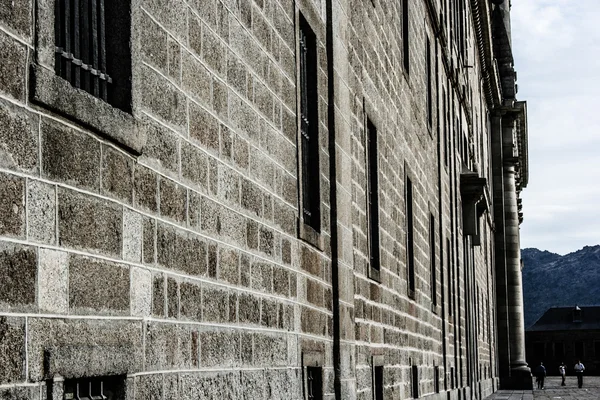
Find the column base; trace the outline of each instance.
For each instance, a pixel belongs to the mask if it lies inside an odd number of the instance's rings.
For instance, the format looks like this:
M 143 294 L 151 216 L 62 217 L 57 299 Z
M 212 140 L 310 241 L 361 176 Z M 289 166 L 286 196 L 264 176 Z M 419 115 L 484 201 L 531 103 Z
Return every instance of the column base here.
M 530 368 L 525 366 L 521 366 L 516 368 L 511 369 L 511 376 L 507 377 L 500 377 L 500 389 L 513 390 L 533 390 L 533 382 Z

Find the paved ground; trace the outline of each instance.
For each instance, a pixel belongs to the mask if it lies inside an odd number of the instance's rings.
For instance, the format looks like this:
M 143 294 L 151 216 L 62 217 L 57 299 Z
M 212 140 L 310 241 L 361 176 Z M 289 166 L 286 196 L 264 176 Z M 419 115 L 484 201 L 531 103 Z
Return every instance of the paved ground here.
M 588 399 L 600 400 L 600 377 L 594 377 L 584 376 L 583 389 L 577 388 L 577 379 L 573 375 L 566 378 L 566 387 L 560 386 L 561 380 L 557 377 L 548 377 L 545 381 L 545 390 L 540 390 L 536 389 L 532 391 L 500 391 L 489 397 L 485 400 L 549 400 L 560 399 L 565 400 Z

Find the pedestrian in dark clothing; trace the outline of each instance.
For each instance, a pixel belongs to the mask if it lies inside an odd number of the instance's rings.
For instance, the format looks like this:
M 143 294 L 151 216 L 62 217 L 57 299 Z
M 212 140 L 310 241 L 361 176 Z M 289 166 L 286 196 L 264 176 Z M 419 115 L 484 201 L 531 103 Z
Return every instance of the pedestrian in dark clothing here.
M 576 365 L 575 363 L 574 370 L 577 377 L 578 383 L 578 387 L 581 388 L 582 388 L 583 382 L 583 372 L 585 369 L 584 365 L 580 362 L 580 359 Z
M 538 389 L 544 389 L 544 381 L 546 374 L 546 370 L 542 362 L 536 369 L 535 372 L 536 379 Z
M 563 361 L 559 367 L 559 373 L 562 379 L 561 386 L 566 386 L 565 382 L 566 372 L 566 367 Z

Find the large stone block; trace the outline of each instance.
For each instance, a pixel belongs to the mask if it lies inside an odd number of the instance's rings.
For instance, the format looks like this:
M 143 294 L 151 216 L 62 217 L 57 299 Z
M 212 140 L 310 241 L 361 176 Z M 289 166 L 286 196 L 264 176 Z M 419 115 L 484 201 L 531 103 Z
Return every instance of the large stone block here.
M 177 177 L 179 174 L 179 136 L 174 132 L 164 127 L 159 125 L 148 118 L 145 126 L 147 126 L 147 140 L 140 160 L 156 169 L 163 172 L 172 177 Z
M 37 258 L 36 248 L 32 247 L 0 242 L 0 275 L 2 278 L 0 281 L 0 304 L 3 303 L 11 307 L 34 306 L 36 298 Z
M 201 355 L 200 359 L 202 367 L 211 367 L 230 368 L 239 365 L 240 361 L 240 332 L 230 329 L 214 329 L 216 330 L 201 331 L 199 337 L 201 345 Z
M 102 193 L 110 197 L 123 201 L 128 204 L 132 204 L 133 184 L 133 159 L 121 152 L 109 146 L 103 146 L 102 151 Z
M 18 100 L 24 100 L 25 96 L 25 87 L 27 68 L 27 50 L 25 46 L 3 32 L 0 31 L 0 60 L 4 60 L 0 64 L 0 92 L 4 93 Z
M 56 239 L 56 191 L 55 186 L 38 181 L 28 180 L 27 202 L 28 238 L 33 241 L 50 244 L 54 244 Z
M 221 287 L 215 285 L 205 284 L 202 285 L 202 322 L 210 322 L 223 323 L 228 321 L 229 317 L 229 312 L 228 308 L 229 304 L 229 292 Z
M 13 384 L 19 382 L 23 382 L 25 379 L 25 323 L 25 318 L 8 317 L 0 316 L 0 384 Z
M 142 69 L 141 90 L 144 94 L 142 97 L 142 104 L 143 108 L 156 117 L 178 130 L 183 130 L 187 123 L 187 102 L 185 96 L 165 78 L 161 76 L 156 72 L 150 69 L 150 67 L 145 67 Z M 162 7 L 168 9 L 171 7 Z
M 186 220 L 187 200 L 187 191 L 184 187 L 179 185 L 175 182 L 168 179 L 161 178 L 159 182 L 160 208 L 160 212 L 163 217 L 179 222 L 183 222 Z
M 144 33 L 143 38 L 141 41 L 141 47 L 142 59 L 154 67 L 162 71 L 167 71 L 167 33 L 160 25 L 155 22 L 146 14 L 142 13 L 139 21 L 140 25 L 144 27 Z
M 25 237 L 25 179 L 15 176 L 0 173 L 0 235 L 19 237 Z
M 38 305 L 41 310 L 53 313 L 68 313 L 69 309 L 69 279 L 68 275 L 69 267 L 69 255 L 65 252 L 47 249 L 40 249 L 38 253 L 39 260 L 38 273 Z
M 150 271 L 136 267 L 131 267 L 131 297 L 130 301 L 131 307 L 131 315 L 138 316 L 150 316 L 152 309 L 152 296 L 153 286 L 152 275 Z
M 199 276 L 205 275 L 207 271 L 207 249 L 206 244 L 200 236 L 187 232 L 178 230 L 171 226 L 165 224 L 159 223 L 157 227 L 157 257 L 158 263 L 172 270 L 182 271 L 190 275 Z
M 121 257 L 122 247 L 122 236 L 123 210 L 122 206 L 85 194 L 66 189 L 58 188 L 58 214 L 59 244 L 81 250 L 86 250 L 114 256 Z
M 138 207 L 154 212 L 158 211 L 158 179 L 156 174 L 151 170 L 138 164 L 136 164 L 134 172 L 134 204 Z
M 68 378 L 91 376 L 132 374 L 141 371 L 143 363 L 142 323 L 137 321 L 114 320 L 104 319 L 99 320 L 93 319 L 76 320 L 72 319 L 57 319 L 29 318 L 28 330 L 29 379 L 37 381 L 59 375 Z
M 299 369 L 267 369 L 265 373 L 268 386 L 266 390 L 267 396 L 266 398 L 270 400 L 282 400 L 303 398 L 300 384 L 301 380 L 301 373 Z
M 182 282 L 180 286 L 181 300 L 181 316 L 187 319 L 198 321 L 202 321 L 202 289 L 200 283 Z
M 197 188 L 206 192 L 208 189 L 208 167 L 207 154 L 195 146 L 187 142 L 182 142 L 181 153 L 181 170 L 182 178 L 190 184 Z
M 142 219 L 142 215 L 135 212 L 125 207 L 123 217 L 123 259 L 127 261 L 138 263 L 141 261 L 142 255 L 143 230 Z
M 94 191 L 100 191 L 100 165 L 101 147 L 100 142 L 88 135 L 74 130 L 58 122 L 42 118 L 41 130 L 42 134 L 42 176 L 52 180 L 56 180 Z
M 156 220 L 144 216 L 143 221 L 143 262 L 147 264 L 152 264 L 155 262 L 156 250 L 155 242 L 156 236 Z
M 235 285 L 239 284 L 239 253 L 236 249 L 224 247 L 220 247 L 219 258 L 218 277 L 219 279 Z
M 219 124 L 216 118 L 203 108 L 194 103 L 190 103 L 190 113 L 189 130 L 190 138 L 202 145 L 207 149 L 218 154 L 220 149 Z
M 260 365 L 266 367 L 286 367 L 288 358 L 287 352 L 288 348 L 286 334 L 254 333 L 254 358 L 256 366 Z
M 154 275 L 153 278 L 152 301 L 152 315 L 159 317 L 165 317 L 165 281 L 163 275 Z
M 38 162 L 38 117 L 24 109 L 19 108 L 6 101 L 0 100 L 0 167 L 3 167 L 32 173 L 37 172 Z
M 18 35 L 27 39 L 31 37 L 31 29 L 33 24 L 32 15 L 32 1 L 30 0 L 15 1 L 7 0 L 2 0 L 0 3 L 0 22 Z
M 113 314 L 129 314 L 130 308 L 130 274 L 129 267 L 99 259 L 94 259 L 87 257 L 71 255 L 69 266 L 69 303 L 71 310 L 78 312 L 108 313 Z
M 182 51 L 182 85 L 186 93 L 202 104 L 210 108 L 212 105 L 212 75 L 204 65 L 190 53 L 186 51 Z M 190 28 L 193 29 L 194 22 L 191 22 Z
M 0 399 L 5 400 L 36 400 L 40 399 L 40 391 L 39 387 L 35 386 L 14 386 L 8 387 L 0 388 Z
M 135 377 L 135 400 L 163 400 L 163 374 L 154 374 L 152 375 L 143 375 Z
M 260 298 L 252 294 L 248 293 L 240 293 L 238 297 L 239 306 L 238 307 L 238 317 L 240 323 L 259 324 L 260 322 Z
M 255 371 L 241 371 L 241 388 L 244 395 L 244 400 L 264 400 L 265 396 L 265 388 L 267 385 L 265 378 L 264 370 L 259 370 Z
M 167 311 L 166 315 L 170 318 L 179 318 L 181 314 L 180 309 L 181 311 L 180 289 L 179 282 L 175 278 L 167 277 L 166 284 L 166 301 Z
M 238 372 L 199 372 L 182 373 L 180 376 L 180 400 L 187 400 L 203 399 L 208 400 L 239 399 L 243 398 L 241 390 L 240 375 Z
M 188 324 L 180 325 L 173 323 L 148 323 L 146 330 L 145 361 L 146 371 L 160 371 L 176 369 L 189 369 L 198 365 L 198 332 L 196 328 Z

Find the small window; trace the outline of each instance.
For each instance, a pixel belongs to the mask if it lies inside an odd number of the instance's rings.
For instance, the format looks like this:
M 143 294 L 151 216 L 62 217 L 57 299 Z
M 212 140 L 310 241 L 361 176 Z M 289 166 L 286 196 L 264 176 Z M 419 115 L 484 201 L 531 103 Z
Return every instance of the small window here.
M 300 152 L 302 180 L 301 186 L 302 200 L 302 216 L 304 223 L 313 228 L 316 232 L 320 232 L 320 206 L 321 202 L 320 193 L 319 145 L 318 138 L 319 134 L 318 105 L 317 60 L 316 36 L 305 19 L 300 15 L 299 47 L 300 73 L 299 72 L 300 106 Z
M 450 245 L 450 241 L 448 238 L 446 241 L 446 250 L 447 264 L 446 269 L 447 267 L 448 285 L 448 297 L 449 295 L 448 304 L 448 313 L 451 317 L 453 313 L 453 305 L 454 305 L 453 301 L 454 297 L 453 284 L 453 273 L 451 260 Z
M 383 393 L 383 370 L 384 366 L 374 366 L 373 377 L 373 384 L 374 400 L 384 400 Z
M 414 365 L 412 365 L 411 372 L 411 389 L 412 387 L 411 393 L 413 398 L 415 399 L 419 397 L 419 381 L 418 370 L 418 366 Z
M 435 366 L 434 369 L 434 389 L 435 393 L 439 393 L 440 391 L 440 370 L 439 366 Z
M 432 73 L 431 50 L 431 46 L 429 38 L 427 38 L 426 43 L 426 74 L 427 90 L 426 94 L 427 110 L 427 116 L 428 126 L 431 127 L 433 122 L 433 115 L 432 92 Z
M 64 400 L 77 399 L 90 399 L 121 400 L 125 399 L 125 376 L 110 376 L 106 377 L 99 377 L 64 380 Z
M 306 400 L 323 400 L 322 377 L 322 367 L 317 367 L 310 366 L 306 368 Z
M 57 0 L 55 4 L 55 41 L 56 45 L 55 64 L 55 73 L 66 80 L 72 85 L 124 111 L 131 111 L 131 60 L 129 46 L 129 21 L 125 19 L 129 16 L 128 2 L 119 0 L 87 0 L 81 1 Z
M 378 189 L 378 163 L 377 140 L 377 129 L 369 119 L 367 119 L 367 172 L 368 176 L 367 183 L 367 204 L 368 212 L 369 246 L 370 266 L 377 271 L 380 271 L 379 236 L 379 212 Z
M 415 271 L 414 248 L 414 232 L 413 209 L 413 187 L 411 179 L 407 177 L 406 180 L 405 199 L 406 203 L 406 229 L 407 257 L 408 291 L 409 297 L 414 297 L 415 293 Z
M 437 278 L 436 259 L 435 244 L 436 246 L 435 235 L 435 217 L 430 213 L 429 229 L 430 233 L 430 245 L 429 243 L 430 251 L 430 276 L 431 296 L 432 306 L 435 308 L 437 305 Z
M 409 9 L 408 2 L 411 0 L 402 0 L 402 32 L 403 54 L 403 65 L 404 69 L 407 74 L 409 73 L 410 64 L 409 55 L 410 54 L 409 47 Z

